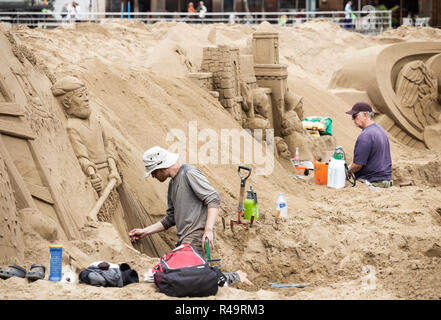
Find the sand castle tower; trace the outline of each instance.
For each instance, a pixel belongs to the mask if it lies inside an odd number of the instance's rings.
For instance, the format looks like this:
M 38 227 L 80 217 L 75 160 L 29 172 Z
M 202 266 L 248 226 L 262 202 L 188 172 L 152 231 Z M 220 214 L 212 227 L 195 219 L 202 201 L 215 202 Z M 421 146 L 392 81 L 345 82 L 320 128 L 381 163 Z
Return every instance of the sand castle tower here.
M 275 131 L 275 135 L 280 135 L 282 119 L 284 115 L 285 105 L 284 100 L 287 87 L 287 66 L 285 65 L 279 64 L 279 35 L 275 32 L 256 32 L 253 34 L 252 49 L 254 60 L 254 71 L 258 86 L 271 89 L 272 118 L 272 124 Z
M 212 90 L 217 91 L 219 94 L 218 98 L 223 107 L 227 109 L 234 117 L 238 121 L 242 121 L 241 114 L 240 103 L 242 99 L 239 83 L 240 67 L 240 62 L 239 49 L 237 48 L 226 46 L 219 46 L 217 47 L 207 47 L 203 49 L 203 58 L 201 68 L 201 72 L 207 74 L 211 73 L 212 77 Z

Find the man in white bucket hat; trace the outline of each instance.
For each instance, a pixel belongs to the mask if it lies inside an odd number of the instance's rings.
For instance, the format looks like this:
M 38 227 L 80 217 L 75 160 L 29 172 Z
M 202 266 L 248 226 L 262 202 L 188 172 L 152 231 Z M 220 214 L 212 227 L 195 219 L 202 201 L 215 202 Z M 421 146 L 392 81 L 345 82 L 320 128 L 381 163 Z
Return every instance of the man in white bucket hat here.
M 166 216 L 161 220 L 143 229 L 134 229 L 129 232 L 129 236 L 132 242 L 154 233 L 166 230 L 176 224 L 178 239 L 176 242 L 176 246 L 186 243 L 191 243 L 193 247 L 205 256 L 205 240 L 207 237 L 211 248 L 214 249 L 214 225 L 217 218 L 220 205 L 220 198 L 218 193 L 211 185 L 203 173 L 195 167 L 187 164 L 181 164 L 178 162 L 179 154 L 172 153 L 158 146 L 146 150 L 142 157 L 145 167 L 145 178 L 151 176 L 162 182 L 170 178 L 168 193 L 168 208 L 166 211 Z

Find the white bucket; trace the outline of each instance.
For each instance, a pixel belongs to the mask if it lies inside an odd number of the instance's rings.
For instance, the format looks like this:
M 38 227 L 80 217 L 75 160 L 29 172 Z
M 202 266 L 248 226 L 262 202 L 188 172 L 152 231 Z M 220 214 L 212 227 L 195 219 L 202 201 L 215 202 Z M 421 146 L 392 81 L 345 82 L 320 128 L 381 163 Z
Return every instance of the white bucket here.
M 336 188 L 337 189 L 345 187 L 346 178 L 345 165 L 345 160 L 338 160 L 333 158 L 332 157 L 328 167 L 328 173 L 327 186 L 332 188 Z

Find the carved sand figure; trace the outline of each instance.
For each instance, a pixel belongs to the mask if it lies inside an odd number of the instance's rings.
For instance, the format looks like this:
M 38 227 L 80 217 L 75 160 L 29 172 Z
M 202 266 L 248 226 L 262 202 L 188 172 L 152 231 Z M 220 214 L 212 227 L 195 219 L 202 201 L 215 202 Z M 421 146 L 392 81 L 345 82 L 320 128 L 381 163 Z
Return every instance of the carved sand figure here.
M 263 88 L 257 88 L 253 90 L 253 101 L 254 109 L 256 117 L 260 117 L 265 119 L 269 119 L 270 105 L 269 99 Z
M 285 112 L 283 117 L 281 126 L 282 128 L 281 133 L 286 142 L 288 147 L 291 154 L 295 154 L 296 147 L 300 148 L 299 149 L 299 153 L 302 155 L 302 159 L 307 159 L 309 160 L 313 158 L 313 156 L 310 150 L 310 146 L 307 140 L 306 132 L 304 131 L 299 114 L 303 117 L 303 97 L 293 94 L 287 89 L 285 96 Z
M 404 144 L 419 149 L 427 148 L 441 150 L 441 141 L 438 137 L 441 133 L 440 114 L 441 108 L 439 99 L 440 59 L 441 46 L 439 42 L 420 42 L 416 43 L 400 43 L 361 50 L 357 56 L 350 60 L 339 70 L 335 72 L 328 89 L 336 89 L 336 94 L 350 103 L 357 101 L 369 101 L 375 111 L 375 121 Z M 358 91 L 354 96 L 354 89 Z
M 200 73 L 191 73 L 189 77 L 197 80 L 198 85 L 205 89 L 217 91 L 219 101 L 245 129 L 249 129 L 254 138 L 260 140 L 259 136 L 255 134 L 254 129 L 262 129 L 262 139 L 266 140 L 266 130 L 272 128 L 279 139 L 280 148 L 282 148 L 281 138 L 287 146 L 290 153 L 294 154 L 297 146 L 305 160 L 313 160 L 313 153 L 317 159 L 326 151 L 334 148 L 335 140 L 330 136 L 313 139 L 303 128 L 301 121 L 304 115 L 303 106 L 303 97 L 290 92 L 286 82 L 287 76 L 286 65 L 279 64 L 279 45 L 278 33 L 265 31 L 253 33 L 252 51 L 253 55 L 240 55 L 238 48 L 223 46 L 215 48 L 204 48 Z M 207 77 L 211 77 L 212 81 L 205 81 Z
M 268 96 L 262 88 L 258 88 L 251 90 L 252 98 L 252 102 L 248 117 L 245 119 L 243 127 L 252 130 L 252 135 L 255 129 L 262 129 L 262 139 L 265 140 L 266 138 L 266 129 L 269 129 L 271 127 L 270 123 L 268 119 L 270 110 L 270 105 Z
M 248 118 L 253 118 L 254 116 L 253 92 L 248 84 L 244 81 L 240 81 L 240 87 L 242 98 L 243 98 L 242 103 L 242 108 L 246 114 L 247 119 Z
M 274 141 L 276 148 L 277 156 L 284 159 L 289 160 L 291 159 L 291 152 L 290 152 L 287 144 L 282 137 L 276 137 L 275 136 Z
M 90 179 L 92 185 L 99 195 L 108 181 L 113 178 L 117 180 L 117 187 L 122 181 L 119 175 L 114 156 L 109 152 L 107 139 L 99 121 L 92 113 L 92 109 L 90 108 L 87 89 L 82 81 L 74 77 L 67 76 L 63 78 L 55 83 L 52 88 L 52 92 L 59 100 L 68 118 L 67 127 L 68 135 L 79 163 L 83 171 Z
M 89 104 L 88 91 L 84 83 L 75 77 L 67 76 L 57 81 L 52 88 L 52 92 L 58 99 L 68 117 L 67 130 L 70 141 L 81 168 L 85 175 L 89 178 L 92 185 L 97 194 L 102 196 L 97 203 L 101 201 L 105 195 L 102 195 L 106 187 L 115 184 L 97 215 L 89 218 L 112 223 L 126 242 L 130 244 L 127 234 L 127 228 L 134 224 L 139 224 L 141 220 L 150 219 L 148 214 L 121 179 L 117 166 L 116 158 L 112 153 L 105 132 L 101 126 L 99 118 L 95 116 Z M 155 236 L 147 238 L 137 248 L 152 256 L 159 256 L 167 251 L 167 247 L 160 238 Z M 123 211 L 128 212 L 126 216 Z
M 304 116 L 303 105 L 303 96 L 300 96 L 289 91 L 288 87 L 285 93 L 285 111 L 288 112 L 292 110 L 296 112 L 300 121 L 302 120 Z
M 94 190 L 100 195 L 103 190 L 112 179 L 116 180 L 116 186 L 120 185 L 122 181 L 117 168 L 115 158 L 109 151 L 109 145 L 105 134 L 97 117 L 93 114 L 89 103 L 88 92 L 84 82 L 74 77 L 68 76 L 57 81 L 51 88 L 53 95 L 57 97 L 65 112 L 68 118 L 67 127 L 68 136 L 80 166 L 85 175 L 89 177 Z M 101 208 L 96 217 L 90 217 L 93 221 L 96 218 L 100 221 L 112 222 L 116 219 L 120 220 L 115 225 L 116 229 L 121 229 L 125 225 L 122 221 L 124 214 L 119 199 L 118 194 L 116 190 L 112 190 L 104 205 Z M 122 235 L 126 230 L 119 230 Z M 130 243 L 126 236 L 125 238 L 126 242 Z
M 434 78 L 432 73 L 424 62 L 420 60 L 416 60 L 408 63 L 401 69 L 396 82 L 395 90 L 400 102 L 401 109 L 414 123 L 418 123 L 422 127 L 434 124 L 437 120 L 439 115 L 439 111 L 437 107 L 438 89 L 437 79 Z

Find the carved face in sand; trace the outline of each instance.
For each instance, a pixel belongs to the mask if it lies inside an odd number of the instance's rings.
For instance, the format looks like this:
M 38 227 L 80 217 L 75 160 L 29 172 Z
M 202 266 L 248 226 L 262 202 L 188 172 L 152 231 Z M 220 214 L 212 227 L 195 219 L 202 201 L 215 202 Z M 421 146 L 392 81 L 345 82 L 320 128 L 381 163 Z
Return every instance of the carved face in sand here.
M 87 89 L 84 83 L 78 79 L 74 77 L 65 77 L 55 83 L 52 89 L 53 94 L 58 97 L 67 115 L 71 117 L 75 117 L 83 119 L 88 119 L 92 111 L 89 104 L 89 94 Z
M 72 116 L 77 117 L 83 119 L 88 119 L 91 113 L 91 109 L 89 103 L 89 94 L 87 88 L 83 87 L 72 92 L 72 95 L 70 100 L 70 104 L 68 103 L 64 105 L 66 113 Z
M 258 89 L 254 89 L 256 90 L 253 90 L 253 101 L 256 114 L 261 116 L 264 118 L 268 118 L 269 114 L 269 102 L 268 97 L 264 91 Z
M 288 159 L 288 161 L 291 157 L 291 154 L 289 150 L 288 146 L 284 140 L 278 139 L 277 139 L 278 141 L 276 142 L 277 152 L 280 158 Z

